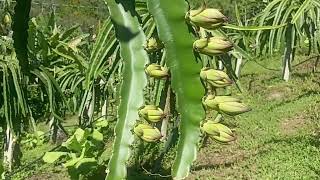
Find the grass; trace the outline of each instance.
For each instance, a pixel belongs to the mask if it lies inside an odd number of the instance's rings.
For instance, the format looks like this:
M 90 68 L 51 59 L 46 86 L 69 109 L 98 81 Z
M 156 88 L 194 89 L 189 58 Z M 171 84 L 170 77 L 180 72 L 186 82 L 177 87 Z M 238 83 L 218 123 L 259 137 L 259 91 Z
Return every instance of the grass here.
M 229 145 L 221 145 L 211 141 L 207 143 L 206 147 L 202 149 L 194 166 L 193 170 L 189 179 L 286 179 L 290 180 L 295 179 L 320 179 L 320 156 L 319 125 L 318 121 L 320 105 L 320 73 L 310 74 L 310 69 L 302 67 L 294 72 L 291 80 L 287 83 L 280 80 L 280 73 L 274 73 L 274 71 L 263 69 L 252 62 L 246 67 L 250 67 L 243 72 L 244 76 L 241 81 L 247 87 L 245 92 L 246 102 L 252 106 L 253 111 L 235 119 L 228 119 L 225 123 L 235 126 L 238 139 L 233 143 Z M 261 62 L 266 64 L 271 63 L 270 62 Z
M 310 63 L 304 64 L 294 69 L 291 80 L 287 83 L 281 80 L 281 72 L 266 69 L 261 66 L 272 67 L 274 60 L 266 59 L 259 65 L 253 62 L 247 63 L 242 73 L 241 83 L 245 91 L 243 95 L 245 102 L 253 108 L 252 112 L 240 116 L 233 119 L 226 119 L 224 123 L 235 129 L 238 138 L 235 142 L 225 145 L 219 144 L 213 141 L 209 140 L 198 154 L 198 158 L 194 164 L 189 179 L 209 180 L 214 179 L 282 179 L 286 180 L 303 179 L 320 179 L 320 121 L 320 73 L 311 73 Z M 40 160 L 39 162 L 33 164 L 28 168 L 16 174 L 12 179 L 68 179 L 66 171 L 61 168 L 43 164 Z M 23 162 L 26 164 L 39 157 L 54 146 L 46 144 L 29 151 L 25 151 Z M 145 176 L 139 179 L 166 179 L 153 176 Z M 304 57 L 298 57 L 302 62 Z

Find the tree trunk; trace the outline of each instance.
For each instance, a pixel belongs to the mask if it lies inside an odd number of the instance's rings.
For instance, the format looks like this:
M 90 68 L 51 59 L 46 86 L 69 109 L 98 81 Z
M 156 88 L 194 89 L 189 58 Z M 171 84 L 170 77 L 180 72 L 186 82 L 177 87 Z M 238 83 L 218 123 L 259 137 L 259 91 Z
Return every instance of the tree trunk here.
M 239 79 L 241 69 L 242 61 L 243 61 L 243 57 L 242 56 L 239 58 L 237 58 L 236 63 L 235 74 Z
M 106 98 L 104 101 L 104 103 L 102 107 L 102 111 L 101 109 L 102 113 L 101 111 L 101 117 L 105 119 L 107 119 L 107 110 L 108 102 Z
M 289 81 L 291 68 L 291 62 L 292 62 L 294 58 L 294 54 L 295 48 L 294 49 L 295 43 L 295 30 L 292 25 L 293 24 L 290 24 L 286 32 L 286 45 L 284 54 L 283 69 L 283 80 L 288 81 Z
M 56 143 L 57 139 L 57 136 L 58 128 L 56 120 L 54 116 L 52 116 L 49 123 L 50 129 L 50 140 L 52 143 Z
M 88 110 L 87 114 L 88 112 L 89 122 L 87 122 L 87 125 L 91 124 L 93 120 L 94 110 L 95 103 L 94 94 L 95 94 L 94 91 L 90 101 L 88 109 Z
M 286 50 L 286 52 L 283 64 L 283 80 L 288 81 L 289 81 L 290 75 L 290 70 L 291 64 L 290 66 L 292 58 L 292 54 L 290 50 Z
M 9 172 L 11 172 L 13 169 L 15 165 L 19 165 L 20 163 L 20 157 L 22 156 L 20 146 L 18 137 L 16 137 L 9 126 L 7 126 L 5 137 L 4 146 L 4 157 L 3 159 L 4 165 Z
M 224 68 L 223 62 L 220 60 L 218 62 L 218 70 L 223 70 Z

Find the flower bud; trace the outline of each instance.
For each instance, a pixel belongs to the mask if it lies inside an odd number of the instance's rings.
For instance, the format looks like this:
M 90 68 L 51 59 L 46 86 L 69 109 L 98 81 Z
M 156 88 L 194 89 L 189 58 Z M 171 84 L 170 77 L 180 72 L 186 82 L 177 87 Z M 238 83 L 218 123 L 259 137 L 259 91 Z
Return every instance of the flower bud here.
M 235 140 L 232 130 L 226 126 L 220 123 L 218 123 L 211 121 L 207 121 L 209 122 L 204 123 L 202 127 L 201 126 L 202 131 L 203 131 L 209 135 L 212 138 L 220 142 L 227 143 L 225 142 L 229 142 Z
M 169 77 L 168 69 L 157 64 L 151 64 L 146 67 L 145 71 L 147 74 L 148 75 L 155 78 L 159 79 L 166 78 L 168 75 Z
M 187 19 L 189 19 L 191 23 L 197 26 L 199 26 L 206 29 L 215 29 L 219 27 L 225 22 L 227 21 L 227 17 L 225 16 L 217 9 L 210 8 L 206 9 L 203 7 L 197 10 L 190 10 L 188 14 Z
M 204 38 L 196 40 L 193 45 L 194 50 L 200 53 L 208 55 L 212 55 L 212 56 L 224 54 L 232 50 L 233 46 L 232 42 L 231 42 L 225 38 L 221 37 L 212 37 L 208 38 Z
M 164 116 L 164 114 L 163 110 L 157 107 L 158 106 L 151 105 L 147 105 L 145 106 L 141 109 L 139 111 L 139 115 L 145 119 L 146 120 L 154 123 L 158 122 L 162 120 Z
M 232 116 L 238 115 L 243 113 L 251 111 L 251 108 L 244 104 L 245 103 L 235 102 L 223 102 L 218 105 L 219 109 L 219 111 L 225 114 Z
M 163 48 L 163 44 L 156 39 L 157 38 L 152 37 L 151 38 L 147 40 L 147 44 L 145 48 L 147 50 L 145 51 L 152 52 L 153 52 Z
M 3 23 L 8 26 L 9 25 L 13 22 L 12 21 L 11 17 L 9 13 L 6 13 L 3 19 Z
M 222 132 L 224 132 L 228 134 L 232 134 L 232 133 L 231 129 L 224 125 L 220 123 L 217 123 L 213 121 L 208 121 L 202 125 L 201 129 L 205 132 L 210 135 L 218 135 Z
M 143 135 L 143 130 L 146 129 L 153 129 L 153 127 L 147 124 L 140 124 L 134 128 L 134 132 L 138 137 L 139 135 L 139 137 Z
M 227 143 L 235 140 L 235 137 L 229 134 L 222 132 L 221 132 L 219 136 L 211 136 L 212 138 L 219 142 L 223 143 Z
M 217 88 L 220 88 L 232 85 L 232 81 L 226 73 L 222 71 L 218 70 L 211 69 L 207 68 L 201 69 L 200 76 L 203 80 L 207 82 L 213 86 Z
M 217 110 L 217 111 L 219 110 L 219 106 L 217 106 L 221 103 L 228 102 L 241 102 L 241 100 L 237 98 L 229 96 L 219 96 L 209 95 L 203 100 L 203 104 L 207 107 L 211 109 Z
M 138 136 L 143 140 L 147 142 L 154 142 L 158 141 L 162 137 L 161 133 L 158 129 L 146 124 L 140 124 L 134 128 L 134 133 Z
M 155 142 L 161 139 L 162 136 L 160 131 L 156 128 L 152 129 L 145 129 L 143 132 L 143 136 L 141 136 L 141 140 L 142 139 L 147 142 Z

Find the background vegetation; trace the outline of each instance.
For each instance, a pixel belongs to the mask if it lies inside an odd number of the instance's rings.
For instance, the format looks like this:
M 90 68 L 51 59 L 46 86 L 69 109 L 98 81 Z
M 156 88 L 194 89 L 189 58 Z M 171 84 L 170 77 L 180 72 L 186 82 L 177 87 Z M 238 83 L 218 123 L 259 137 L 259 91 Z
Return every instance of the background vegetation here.
M 191 111 L 184 111 L 174 105 L 176 96 L 188 98 L 177 84 L 170 85 L 171 80 L 146 78 L 142 68 L 126 69 L 125 63 L 121 58 L 126 57 L 134 65 L 140 64 L 157 63 L 163 66 L 171 62 L 164 59 L 176 52 L 163 48 L 162 43 L 147 55 L 141 46 L 132 53 L 132 47 L 151 37 L 166 39 L 165 35 L 173 33 L 154 21 L 144 2 L 137 1 L 136 10 L 141 19 L 131 19 L 130 25 L 132 32 L 138 29 L 145 34 L 137 37 L 129 33 L 122 37 L 122 17 L 112 22 L 105 2 L 100 0 L 49 0 L 37 1 L 33 0 L 31 8 L 28 41 L 17 41 L 17 17 L 14 1 L 9 7 L 0 1 L 0 36 L 0 105 L 1 135 L 4 153 L 0 155 L 4 161 L 5 177 L 12 179 L 105 179 L 106 169 L 128 168 L 128 179 L 171 179 L 171 167 L 176 158 L 176 152 L 185 152 L 177 149 L 178 139 L 179 114 L 193 116 Z M 319 146 L 320 122 L 320 68 L 320 3 L 312 0 L 246 0 L 207 0 L 206 6 L 220 9 L 229 18 L 223 29 L 208 31 L 193 29 L 195 37 L 222 36 L 234 42 L 234 49 L 229 53 L 215 57 L 199 55 L 204 67 L 223 68 L 235 82 L 235 86 L 222 92 L 228 95 L 232 94 L 243 99 L 254 111 L 235 117 L 226 117 L 222 120 L 236 135 L 236 140 L 227 144 L 218 143 L 210 138 L 202 137 L 197 159 L 191 167 L 190 179 L 320 179 L 320 150 Z M 117 110 L 124 111 L 140 123 L 147 123 L 134 111 L 127 110 L 127 105 L 120 104 L 120 100 L 129 102 L 133 106 L 141 106 L 140 95 L 146 104 L 156 104 L 171 116 L 163 118 L 167 123 L 152 123 L 161 130 L 166 126 L 170 130 L 163 143 L 144 143 L 137 137 L 128 150 L 132 150 L 132 156 L 128 162 L 124 161 L 126 157 L 113 155 L 113 142 L 126 143 L 132 140 L 128 137 L 120 140 L 114 136 L 114 128 L 118 134 L 132 131 L 116 128 L 122 126 L 128 129 L 128 122 L 119 125 Z M 178 50 L 177 57 L 191 53 L 188 49 L 177 46 L 168 41 L 172 49 Z M 172 81 L 196 85 L 197 81 L 189 82 L 183 75 L 179 75 L 180 79 Z M 191 7 L 201 7 L 202 1 L 190 0 Z M 16 51 L 23 45 L 28 46 L 28 52 Z M 10 159 L 10 146 L 13 150 L 13 164 L 9 165 Z M 28 69 L 20 58 L 23 53 L 28 65 Z M 173 76 L 182 72 L 170 67 Z M 139 79 L 139 83 L 132 83 L 128 78 Z M 6 14 L 10 14 L 12 23 L 6 21 Z M 173 30 L 184 32 L 182 26 Z M 123 18 L 131 18 L 128 14 L 122 13 Z M 139 54 L 139 60 L 130 54 Z M 203 94 L 199 87 L 195 91 Z M 134 92 L 135 96 L 130 96 L 130 92 Z M 214 115 L 207 112 L 209 118 Z M 132 36 L 134 40 L 126 40 Z

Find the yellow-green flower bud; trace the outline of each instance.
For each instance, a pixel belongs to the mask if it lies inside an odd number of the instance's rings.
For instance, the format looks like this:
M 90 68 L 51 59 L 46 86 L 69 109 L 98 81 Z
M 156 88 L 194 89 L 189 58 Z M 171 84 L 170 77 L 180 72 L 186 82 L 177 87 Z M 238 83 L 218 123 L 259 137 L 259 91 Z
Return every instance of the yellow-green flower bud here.
M 251 111 L 251 108 L 244 104 L 245 103 L 235 102 L 223 102 L 218 105 L 219 109 L 219 111 L 225 114 L 232 116 L 238 115 L 246 112 Z
M 210 137 L 220 142 L 226 143 L 227 142 L 233 141 L 235 139 L 233 133 L 231 129 L 224 125 L 220 123 L 217 123 L 213 121 L 208 121 L 202 125 L 201 130 L 208 134 Z
M 139 135 L 139 137 L 143 135 L 143 130 L 146 129 L 153 129 L 153 127 L 149 125 L 145 124 L 140 124 L 134 128 L 134 132 L 138 137 Z
M 168 75 L 169 77 L 168 69 L 165 67 L 163 67 L 157 64 L 151 64 L 146 67 L 145 72 L 151 77 L 159 79 L 166 78 Z
M 217 123 L 213 121 L 208 121 L 202 125 L 201 129 L 205 132 L 210 135 L 218 135 L 222 132 L 228 133 L 228 134 L 232 135 L 232 130 L 226 126 L 220 123 Z
M 145 48 L 147 50 L 145 51 L 152 52 L 153 52 L 163 48 L 163 44 L 156 39 L 157 38 L 152 37 L 151 38 L 147 40 L 147 44 Z
M 146 124 L 140 124 L 134 128 L 134 133 L 143 140 L 147 142 L 154 142 L 158 141 L 162 137 L 161 133 L 158 129 Z
M 221 103 L 228 102 L 241 102 L 241 100 L 237 98 L 229 96 L 220 96 L 208 95 L 208 96 L 204 98 L 203 103 L 205 106 L 211 109 L 213 109 L 218 111 L 219 110 L 219 106 L 217 106 Z
M 3 19 L 3 23 L 7 26 L 11 24 L 12 22 L 11 15 L 8 13 L 6 13 Z
M 213 139 L 219 142 L 224 143 L 228 143 L 235 140 L 235 137 L 229 134 L 222 132 L 221 132 L 219 136 L 211 136 Z
M 200 73 L 200 77 L 205 81 L 210 84 L 214 87 L 219 88 L 228 86 L 232 85 L 232 81 L 226 73 L 222 71 L 218 70 L 211 69 L 207 68 L 203 68 Z
M 141 140 L 142 139 L 147 142 L 155 142 L 161 139 L 162 136 L 160 131 L 156 128 L 152 129 L 145 129 L 143 132 L 143 136 L 141 136 Z
M 232 50 L 233 46 L 232 42 L 223 37 L 212 37 L 208 38 L 204 38 L 196 40 L 193 45 L 194 50 L 200 53 L 208 55 L 212 55 L 212 56 L 224 54 Z
M 163 110 L 157 107 L 158 106 L 151 105 L 147 105 L 143 107 L 139 110 L 139 115 L 145 119 L 146 120 L 154 123 L 158 122 L 162 120 L 164 116 L 164 114 Z
M 197 10 L 190 10 L 187 17 L 191 23 L 197 26 L 199 26 L 206 29 L 215 29 L 219 27 L 225 22 L 227 21 L 227 17 L 225 16 L 217 9 L 210 8 L 206 9 L 202 7 L 203 8 L 201 8 Z

